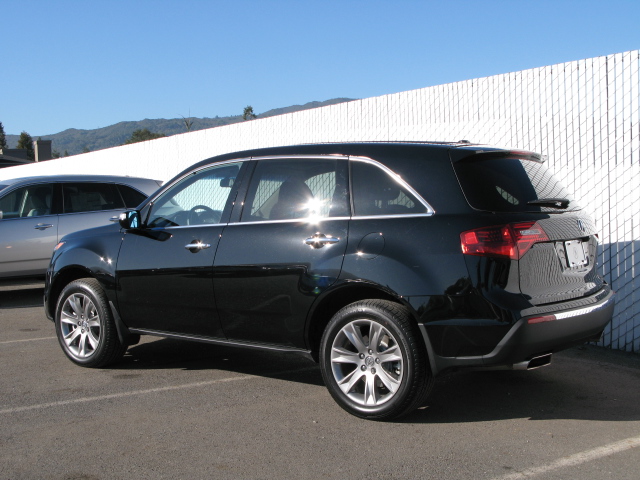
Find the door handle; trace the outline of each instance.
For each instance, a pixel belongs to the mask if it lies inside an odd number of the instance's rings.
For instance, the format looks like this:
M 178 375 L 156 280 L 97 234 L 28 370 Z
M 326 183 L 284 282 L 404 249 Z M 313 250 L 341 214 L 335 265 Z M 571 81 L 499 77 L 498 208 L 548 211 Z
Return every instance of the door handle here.
M 114 222 L 114 223 L 119 221 L 119 216 L 114 216 L 109 219 L 110 222 Z
M 212 247 L 211 246 L 211 244 L 203 243 L 199 241 L 193 241 L 192 243 L 185 245 L 185 249 L 189 250 L 193 253 L 195 253 L 198 251 Z
M 54 227 L 53 226 L 53 224 L 49 224 L 39 223 L 34 228 L 42 231 L 48 228 Z
M 329 236 L 329 237 L 322 233 L 318 233 L 304 240 L 305 244 L 317 249 L 323 247 L 328 244 L 330 245 L 338 243 L 341 240 L 338 238 Z

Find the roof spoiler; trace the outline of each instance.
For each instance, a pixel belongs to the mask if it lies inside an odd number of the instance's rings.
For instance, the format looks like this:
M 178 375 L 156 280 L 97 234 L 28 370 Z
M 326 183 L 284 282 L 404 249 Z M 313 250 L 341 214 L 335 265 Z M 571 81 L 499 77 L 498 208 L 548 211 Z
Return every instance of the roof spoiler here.
M 477 150 L 466 149 L 451 149 L 450 154 L 452 162 L 482 160 L 488 158 L 497 158 L 512 157 L 534 161 L 541 163 L 543 163 L 547 160 L 547 156 L 533 152 L 521 150 L 488 149 Z

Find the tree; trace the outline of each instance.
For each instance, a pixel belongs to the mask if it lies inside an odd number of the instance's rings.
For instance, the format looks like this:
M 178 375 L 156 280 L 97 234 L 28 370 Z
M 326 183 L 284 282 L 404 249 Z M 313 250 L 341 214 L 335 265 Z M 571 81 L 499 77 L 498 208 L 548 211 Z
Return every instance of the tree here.
M 248 106 L 244 108 L 244 109 L 242 117 L 244 121 L 248 120 L 252 120 L 257 118 L 257 115 L 255 114 L 252 106 Z
M 35 160 L 35 152 L 33 146 L 33 140 L 31 136 L 27 132 L 23 131 L 20 135 L 17 146 L 18 149 L 27 149 L 27 157 L 31 160 Z
M 194 122 L 193 121 L 191 117 L 186 118 L 183 116 L 182 116 L 185 127 L 187 132 L 190 132 Z
M 151 140 L 159 138 L 166 137 L 165 133 L 157 133 L 151 132 L 147 128 L 135 130 L 132 134 L 131 137 L 124 142 L 124 144 L 131 144 L 139 142 Z
M 6 138 L 4 128 L 2 122 L 0 122 L 0 149 L 7 149 L 8 147 L 6 142 Z

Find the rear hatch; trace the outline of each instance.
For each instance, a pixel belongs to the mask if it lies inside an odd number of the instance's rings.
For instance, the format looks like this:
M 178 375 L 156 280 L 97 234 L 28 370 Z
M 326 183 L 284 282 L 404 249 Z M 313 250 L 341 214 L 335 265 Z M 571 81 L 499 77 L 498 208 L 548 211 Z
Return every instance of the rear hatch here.
M 458 150 L 452 154 L 454 169 L 468 203 L 474 210 L 490 213 L 488 226 L 462 233 L 461 240 L 464 253 L 471 255 L 507 257 L 516 263 L 520 293 L 535 306 L 567 301 L 591 295 L 602 288 L 604 281 L 598 274 L 595 263 L 597 246 L 595 225 L 563 186 L 546 167 L 540 155 L 529 152 L 503 151 L 462 152 Z M 492 224 L 491 218 L 501 219 Z

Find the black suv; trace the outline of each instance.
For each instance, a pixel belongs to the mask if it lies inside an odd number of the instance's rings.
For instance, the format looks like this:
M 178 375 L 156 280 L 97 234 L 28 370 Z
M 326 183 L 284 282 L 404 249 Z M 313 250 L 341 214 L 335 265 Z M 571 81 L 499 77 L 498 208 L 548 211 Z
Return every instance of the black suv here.
M 456 368 L 502 366 L 524 369 L 547 365 L 553 352 L 599 338 L 613 311 L 613 292 L 596 271 L 597 238 L 593 222 L 546 169 L 539 154 L 455 143 L 344 143 L 269 148 L 213 157 L 185 170 L 135 210 L 126 211 L 118 224 L 68 234 L 57 246 L 48 269 L 45 296 L 47 316 L 53 320 L 62 349 L 75 364 L 96 368 L 115 362 L 144 334 L 227 345 L 300 353 L 319 362 L 329 392 L 344 409 L 360 417 L 379 419 L 395 418 L 423 404 L 436 374 Z

